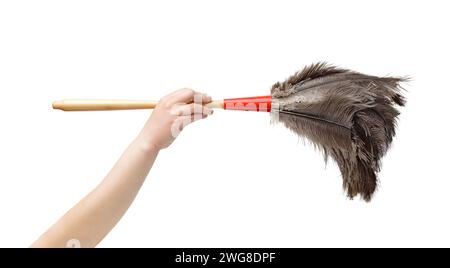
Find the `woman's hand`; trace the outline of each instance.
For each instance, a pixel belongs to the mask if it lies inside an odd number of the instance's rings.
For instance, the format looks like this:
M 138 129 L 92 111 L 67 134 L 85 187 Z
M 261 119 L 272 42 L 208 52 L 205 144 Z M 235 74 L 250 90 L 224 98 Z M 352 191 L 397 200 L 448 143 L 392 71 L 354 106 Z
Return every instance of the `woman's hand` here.
M 175 139 L 184 127 L 189 124 L 200 119 L 203 119 L 212 114 L 213 110 L 202 105 L 211 102 L 211 97 L 203 93 L 199 93 L 191 89 L 183 88 L 172 93 L 162 98 L 152 113 L 151 116 L 145 125 L 138 138 L 140 140 L 149 147 L 159 150 L 168 147 Z

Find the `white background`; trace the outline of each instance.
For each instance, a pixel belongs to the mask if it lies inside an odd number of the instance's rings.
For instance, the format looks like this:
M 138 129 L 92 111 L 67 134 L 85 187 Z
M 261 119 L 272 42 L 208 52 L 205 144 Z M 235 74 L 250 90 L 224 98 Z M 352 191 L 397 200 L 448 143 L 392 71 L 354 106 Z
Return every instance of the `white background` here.
M 342 190 L 340 174 L 333 162 L 325 166 L 321 155 L 280 125 L 270 125 L 269 114 L 217 111 L 212 117 L 188 127 L 170 148 L 161 153 L 133 205 L 121 221 L 99 246 L 104 247 L 277 247 L 450 246 L 448 151 L 449 47 L 448 27 L 450 23 L 448 1 L 109 1 L 0 1 L 0 247 L 27 247 L 43 232 L 102 179 L 148 118 L 150 111 L 66 113 L 51 109 L 51 101 L 63 98 L 111 98 L 156 99 L 178 88 L 191 87 L 220 98 L 269 94 L 270 86 L 308 64 L 318 61 L 326 61 L 362 72 L 377 75 L 410 75 L 414 80 L 406 85 L 408 102 L 401 115 L 398 134 L 388 155 L 384 158 L 379 190 L 371 203 L 347 199 Z

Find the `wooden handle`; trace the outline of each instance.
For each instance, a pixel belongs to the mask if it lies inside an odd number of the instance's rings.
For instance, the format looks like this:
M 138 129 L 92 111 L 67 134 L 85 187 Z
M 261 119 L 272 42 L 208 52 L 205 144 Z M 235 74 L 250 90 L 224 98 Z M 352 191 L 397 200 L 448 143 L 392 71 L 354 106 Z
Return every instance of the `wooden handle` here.
M 113 110 L 118 110 L 141 109 L 154 109 L 158 103 L 158 101 L 146 100 L 103 100 L 71 99 L 66 99 L 64 100 L 56 101 L 52 103 L 53 109 L 59 109 L 65 111 L 90 111 Z M 215 108 L 224 109 L 223 100 L 217 100 L 204 105 L 210 108 Z

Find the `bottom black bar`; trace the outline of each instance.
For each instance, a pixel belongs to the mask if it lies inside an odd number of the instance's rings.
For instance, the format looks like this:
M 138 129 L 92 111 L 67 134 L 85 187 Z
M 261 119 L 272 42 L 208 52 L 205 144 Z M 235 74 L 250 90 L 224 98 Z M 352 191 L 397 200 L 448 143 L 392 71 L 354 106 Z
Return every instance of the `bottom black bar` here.
M 121 249 L 87 249 L 71 248 L 69 249 L 0 249 L 0 258 L 4 264 L 13 263 L 15 267 L 23 263 L 32 263 L 34 267 L 41 267 L 41 263 L 45 267 L 56 265 L 60 267 L 91 267 L 95 265 L 102 267 L 111 265 L 115 267 L 120 266 L 128 267 L 133 266 L 151 267 L 155 264 L 166 265 L 170 267 L 207 267 L 244 266 L 268 266 L 301 267 L 310 264 L 318 266 L 329 264 L 333 265 L 348 265 L 349 260 L 358 263 L 367 263 L 373 265 L 385 266 L 387 262 L 391 265 L 398 264 L 403 266 L 411 260 L 416 265 L 425 264 L 428 268 L 434 261 L 439 262 L 435 254 L 430 258 L 430 253 L 436 253 L 439 251 L 420 252 L 416 250 L 413 254 L 407 250 L 399 250 L 381 253 L 375 253 L 370 250 L 357 249 L 357 250 L 340 249 L 334 252 L 327 250 L 281 248 L 259 248 L 255 249 L 247 248 L 191 248 L 187 249 L 177 248 Z

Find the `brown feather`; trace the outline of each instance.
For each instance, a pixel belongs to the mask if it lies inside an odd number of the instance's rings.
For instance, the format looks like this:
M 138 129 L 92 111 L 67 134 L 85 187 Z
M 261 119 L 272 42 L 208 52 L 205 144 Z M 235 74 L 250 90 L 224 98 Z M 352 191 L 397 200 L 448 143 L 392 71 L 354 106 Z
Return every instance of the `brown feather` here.
M 308 139 L 317 147 L 322 150 L 326 159 L 330 157 L 335 160 L 340 169 L 343 180 L 343 187 L 350 199 L 359 194 L 364 200 L 369 201 L 376 189 L 378 180 L 377 173 L 380 169 L 380 159 L 387 151 L 395 134 L 395 126 L 399 111 L 393 106 L 405 104 L 405 100 L 401 93 L 400 83 L 407 80 L 407 78 L 371 76 L 317 62 L 290 77 L 282 83 L 278 82 L 272 86 L 271 92 L 275 108 L 272 113 L 272 117 L 275 121 L 279 121 L 299 135 Z

